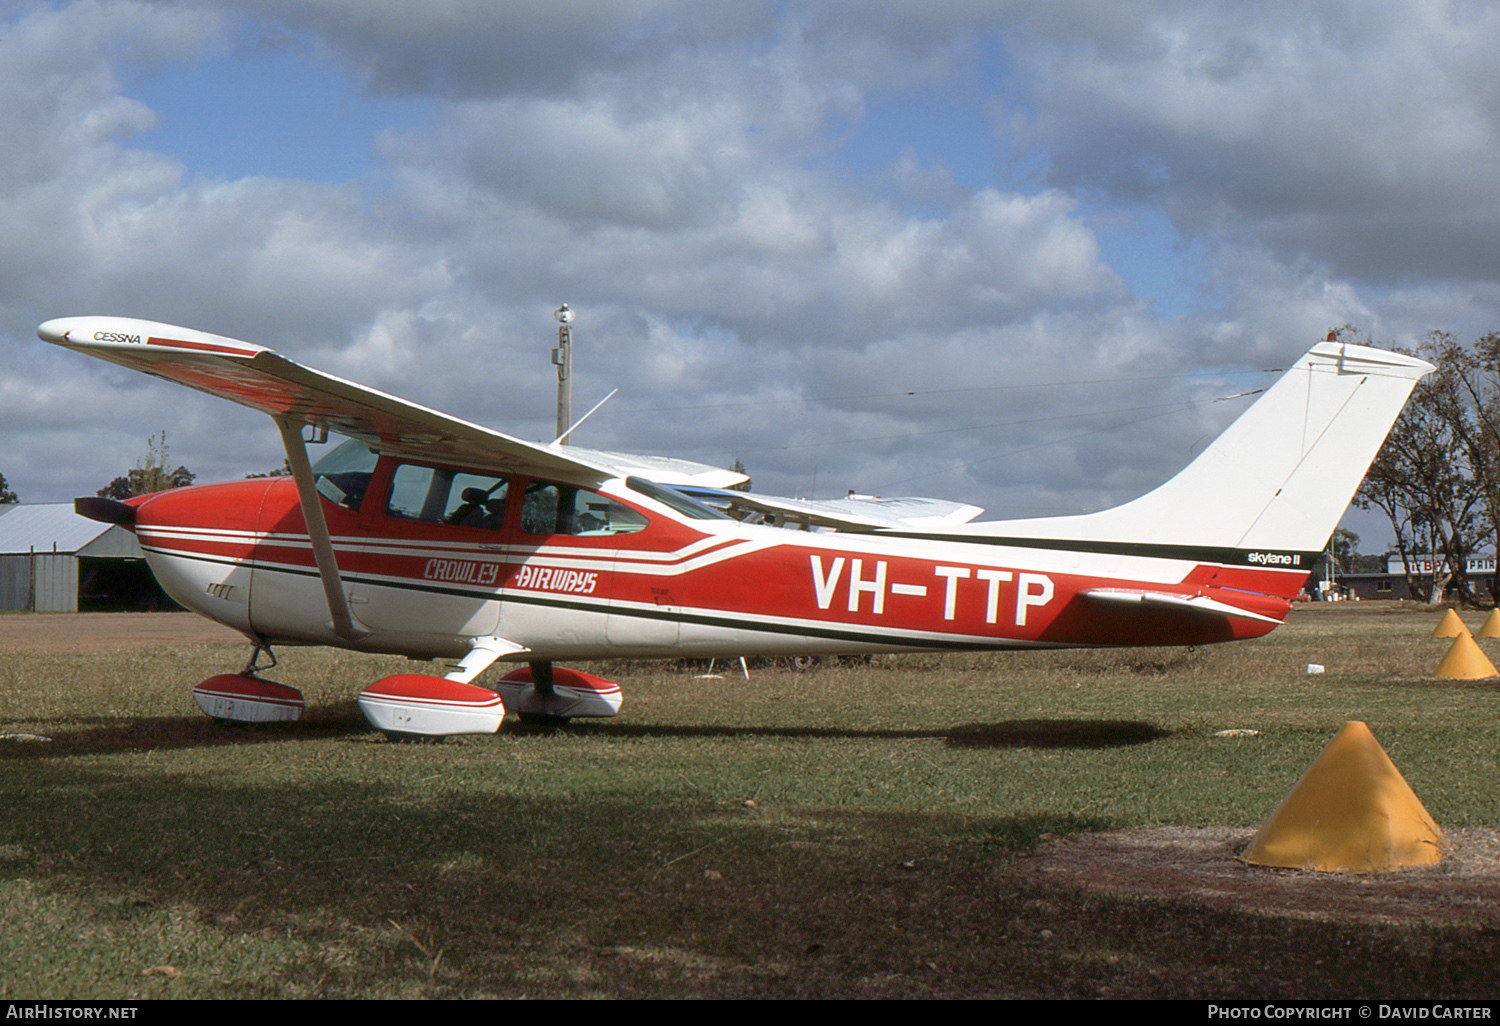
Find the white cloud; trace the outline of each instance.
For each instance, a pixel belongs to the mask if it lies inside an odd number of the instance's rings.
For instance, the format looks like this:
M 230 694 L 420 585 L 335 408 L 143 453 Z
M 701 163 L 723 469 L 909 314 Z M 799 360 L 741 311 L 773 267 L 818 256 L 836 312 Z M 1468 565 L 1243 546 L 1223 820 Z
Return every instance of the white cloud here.
M 1463 275 L 1492 280 L 1497 252 L 1492 227 L 1500 213 L 1489 170 L 1500 156 L 1500 92 L 1490 68 L 1500 32 L 1500 11 L 1483 4 L 1438 4 L 1411 0 L 1387 4 L 1158 4 L 1132 8 L 1137 17 L 1094 20 L 1096 5 L 1058 4 L 1077 19 L 1065 28 L 1048 23 L 1043 45 L 1023 51 L 1038 105 L 1037 140 L 1053 157 L 1052 179 L 1061 186 L 1103 188 L 1117 195 L 1163 204 L 1184 234 L 1257 241 L 1290 261 L 1311 256 L 1339 273 L 1384 282 Z

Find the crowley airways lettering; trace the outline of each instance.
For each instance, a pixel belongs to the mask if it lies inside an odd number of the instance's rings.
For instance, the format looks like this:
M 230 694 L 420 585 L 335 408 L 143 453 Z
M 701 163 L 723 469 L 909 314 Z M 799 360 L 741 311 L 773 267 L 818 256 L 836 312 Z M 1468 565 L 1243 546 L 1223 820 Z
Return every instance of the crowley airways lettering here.
M 492 586 L 496 584 L 499 576 L 500 564 L 495 563 L 435 558 L 428 560 L 424 568 L 423 579 L 447 582 Z
M 578 594 L 593 594 L 597 578 L 597 573 L 536 566 L 527 564 L 521 567 L 512 583 L 514 587 L 538 590 L 546 590 Z
M 48 320 L 37 333 L 49 343 L 225 398 L 273 418 L 292 476 L 178 488 L 119 502 L 91 496 L 76 503 L 78 513 L 140 534 L 149 566 L 171 598 L 242 633 L 254 647 L 245 668 L 204 680 L 192 693 L 207 715 L 253 722 L 297 719 L 304 706 L 300 692 L 256 675 L 274 645 L 320 645 L 457 662 L 443 677 L 403 672 L 375 682 L 359 694 L 358 707 L 375 728 L 397 736 L 493 733 L 507 712 L 558 719 L 617 714 L 619 685 L 553 664 L 568 660 L 869 654 L 883 652 L 1202 644 L 1259 638 L 1280 624 L 1416 382 L 1435 368 L 1413 357 L 1329 339 L 1308 350 L 1232 424 L 1169 482 L 1118 507 L 1065 516 L 977 522 L 979 507 L 944 500 L 850 495 L 838 500 L 802 500 L 733 491 L 745 474 L 683 461 L 528 442 L 307 368 L 267 348 L 185 328 L 116 316 Z M 349 436 L 313 463 L 307 440 Z M 497 660 L 530 664 L 476 684 Z
M 982 590 L 986 624 L 998 623 L 1003 584 L 1014 581 L 1016 575 L 1010 570 L 936 565 L 932 570 L 933 576 L 943 581 L 943 620 L 957 619 L 960 591 L 967 601 L 977 601 Z M 876 560 L 871 578 L 864 578 L 864 559 L 850 558 L 847 588 L 847 611 L 852 613 L 860 611 L 863 596 L 870 596 L 870 611 L 878 616 L 884 614 L 886 594 L 919 597 L 927 596 L 927 585 L 908 582 L 887 582 L 887 560 Z M 1022 572 L 1014 592 L 1014 624 L 1025 627 L 1029 610 L 1047 606 L 1054 597 L 1054 584 L 1048 575 Z M 819 608 L 825 610 L 831 607 L 846 564 L 846 557 L 834 557 L 825 571 L 821 554 L 809 554 L 814 592 Z M 976 586 L 960 588 L 959 581 L 976 579 Z

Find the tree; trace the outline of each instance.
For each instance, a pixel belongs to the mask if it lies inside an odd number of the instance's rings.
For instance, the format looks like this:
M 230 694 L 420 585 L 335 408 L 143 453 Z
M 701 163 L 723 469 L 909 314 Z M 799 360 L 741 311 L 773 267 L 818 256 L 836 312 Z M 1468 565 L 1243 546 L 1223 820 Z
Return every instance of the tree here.
M 1389 347 L 1431 361 L 1438 369 L 1418 383 L 1361 485 L 1355 500 L 1361 508 L 1382 510 L 1391 523 L 1411 594 L 1421 594 L 1424 586 L 1417 581 L 1410 556 L 1429 552 L 1438 560 L 1426 599 L 1433 604 L 1441 602 L 1450 581 L 1466 603 L 1475 600 L 1466 573 L 1467 558 L 1500 529 L 1500 462 L 1495 425 L 1500 422 L 1500 339 L 1492 334 L 1467 348 L 1447 333 L 1434 331 L 1414 351 Z
M 1353 572 L 1354 562 L 1358 555 L 1359 535 L 1344 528 L 1336 528 L 1331 536 L 1322 558 L 1324 580 L 1332 581 L 1335 585 L 1345 574 Z
M 182 465 L 171 471 L 167 470 L 169 453 L 164 430 L 158 436 L 148 439 L 148 454 L 123 476 L 114 478 L 110 483 L 95 494 L 103 497 L 121 500 L 190 485 L 196 476 Z
M 13 504 L 19 501 L 16 493 L 10 490 L 3 474 L 0 474 L 0 504 Z
M 247 474 L 245 479 L 253 479 L 277 477 L 287 477 L 292 476 L 292 471 L 289 464 L 289 460 L 284 459 L 282 466 L 266 472 L 260 472 Z

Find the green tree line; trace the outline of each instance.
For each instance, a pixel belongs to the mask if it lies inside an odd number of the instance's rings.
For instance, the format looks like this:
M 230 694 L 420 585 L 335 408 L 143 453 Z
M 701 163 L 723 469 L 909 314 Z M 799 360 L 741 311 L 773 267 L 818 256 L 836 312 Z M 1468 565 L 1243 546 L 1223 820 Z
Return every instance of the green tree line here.
M 1356 494 L 1359 507 L 1385 513 L 1395 536 L 1395 547 L 1407 567 L 1406 578 L 1410 591 L 1437 604 L 1451 586 L 1465 603 L 1494 602 L 1500 597 L 1493 579 L 1487 595 L 1477 595 L 1465 569 L 1469 556 L 1494 547 L 1500 538 L 1500 377 L 1500 333 L 1492 332 L 1466 343 L 1446 331 L 1433 331 L 1415 347 L 1382 346 L 1433 362 L 1437 369 L 1418 383 Z M 1428 553 L 1438 556 L 1442 564 L 1431 580 L 1415 575 L 1409 556 Z M 1354 329 L 1346 327 L 1336 334 L 1342 338 L 1354 335 Z

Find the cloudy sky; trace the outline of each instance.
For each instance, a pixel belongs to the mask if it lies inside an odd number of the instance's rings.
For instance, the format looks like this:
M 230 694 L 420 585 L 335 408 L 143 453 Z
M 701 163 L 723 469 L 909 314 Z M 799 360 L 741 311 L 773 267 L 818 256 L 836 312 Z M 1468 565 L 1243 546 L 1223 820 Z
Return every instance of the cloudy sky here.
M 34 326 L 50 316 L 111 313 L 179 323 L 270 346 L 295 359 L 529 439 L 551 439 L 555 396 L 553 309 L 566 300 L 575 310 L 575 411 L 621 390 L 575 437 L 578 444 L 746 464 L 759 491 L 782 495 L 917 494 L 973 501 L 999 517 L 1090 510 L 1128 499 L 1170 476 L 1248 402 L 1241 398 L 1336 326 L 1397 343 L 1439 328 L 1467 337 L 1500 327 L 1500 76 L 1500 6 L 1475 0 L 1258 0 L 829 0 L 822 2 L 663 0 L 292 0 L 0 3 L 0 472 L 27 503 L 89 495 L 145 456 L 148 437 L 165 430 L 172 460 L 213 481 L 279 466 L 280 447 L 265 417 L 39 343 Z

